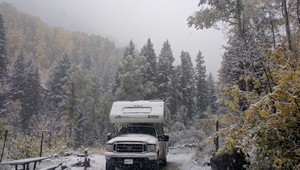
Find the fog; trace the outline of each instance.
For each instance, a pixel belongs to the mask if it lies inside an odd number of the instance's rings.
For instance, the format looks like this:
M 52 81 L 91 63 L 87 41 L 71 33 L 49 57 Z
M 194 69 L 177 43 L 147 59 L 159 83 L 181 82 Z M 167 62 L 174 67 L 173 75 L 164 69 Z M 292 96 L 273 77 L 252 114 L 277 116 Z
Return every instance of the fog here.
M 180 64 L 180 59 L 179 57 L 182 50 L 187 51 L 191 54 L 193 62 L 200 49 L 205 58 L 207 73 L 211 72 L 217 78 L 217 70 L 219 69 L 223 51 L 222 48 L 226 41 L 225 35 L 219 30 L 210 29 L 206 30 L 196 30 L 187 26 L 187 17 L 198 9 L 197 5 L 200 0 L 0 0 L 0 2 L 6 1 L 15 5 L 19 10 L 39 17 L 50 26 L 55 27 L 62 27 L 72 31 L 80 31 L 107 37 L 114 42 L 119 47 L 127 45 L 131 39 L 136 45 L 136 49 L 140 50 L 146 42 L 148 38 L 151 38 L 157 55 L 159 54 L 162 47 L 163 42 L 168 39 L 176 59 L 175 64 Z

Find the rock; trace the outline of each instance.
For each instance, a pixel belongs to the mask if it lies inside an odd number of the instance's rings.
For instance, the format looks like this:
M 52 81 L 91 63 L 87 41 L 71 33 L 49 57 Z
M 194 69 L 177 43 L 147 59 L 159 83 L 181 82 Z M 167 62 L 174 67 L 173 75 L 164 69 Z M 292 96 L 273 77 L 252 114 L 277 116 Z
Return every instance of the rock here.
M 214 155 L 211 159 L 210 161 L 212 170 L 233 170 L 240 169 L 238 170 L 246 169 L 247 165 L 249 165 L 249 163 L 246 158 L 248 156 L 238 148 L 236 148 L 233 152 L 232 154 L 224 153 L 226 154 L 218 155 Z

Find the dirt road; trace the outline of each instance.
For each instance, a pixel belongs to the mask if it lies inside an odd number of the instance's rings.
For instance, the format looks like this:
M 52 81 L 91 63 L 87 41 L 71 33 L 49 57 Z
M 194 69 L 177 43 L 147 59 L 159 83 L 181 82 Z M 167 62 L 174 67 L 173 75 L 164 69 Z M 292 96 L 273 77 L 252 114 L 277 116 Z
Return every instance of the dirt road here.
M 198 164 L 195 160 L 195 152 L 196 148 L 192 147 L 174 147 L 176 148 L 171 148 L 167 157 L 167 166 L 161 169 L 164 170 L 211 170 L 210 166 L 203 166 Z M 70 156 L 66 157 L 61 157 L 53 158 L 45 161 L 38 167 L 42 168 L 44 166 L 49 166 L 49 164 L 55 164 L 59 162 L 64 162 L 64 165 L 66 165 L 69 167 L 68 170 L 81 170 L 84 168 L 82 167 L 70 167 L 79 161 L 83 160 L 82 159 L 75 156 Z M 90 160 L 91 167 L 88 168 L 88 170 L 105 170 L 105 158 L 103 155 L 99 154 L 93 154 L 89 156 Z
M 162 170 L 211 170 L 210 166 L 202 166 L 200 165 L 196 162 L 194 157 L 196 148 L 180 147 L 176 147 L 178 148 L 171 148 L 167 158 L 168 159 L 168 163 L 167 166 Z

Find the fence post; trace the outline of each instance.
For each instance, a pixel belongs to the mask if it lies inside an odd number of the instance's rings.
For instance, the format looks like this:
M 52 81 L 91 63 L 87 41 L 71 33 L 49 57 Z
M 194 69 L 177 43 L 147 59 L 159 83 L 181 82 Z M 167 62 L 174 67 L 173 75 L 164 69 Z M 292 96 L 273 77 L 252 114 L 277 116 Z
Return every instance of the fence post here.
M 8 132 L 8 130 L 5 130 L 4 139 L 3 147 L 2 150 L 0 162 L 2 162 L 3 157 L 4 153 L 5 146 L 7 138 Z
M 88 163 L 87 158 L 87 150 L 85 150 L 84 163 L 84 170 L 87 170 Z
M 49 143 L 48 147 L 51 148 L 51 140 L 52 134 L 50 130 L 49 139 Z
M 215 143 L 216 151 L 217 152 L 219 148 L 219 140 L 218 133 L 217 135 L 214 142 Z M 219 122 L 220 121 L 216 120 L 216 134 L 219 130 Z
M 43 131 L 42 134 L 40 147 L 40 155 L 38 156 L 42 157 L 43 144 L 43 140 L 44 136 L 43 135 Z

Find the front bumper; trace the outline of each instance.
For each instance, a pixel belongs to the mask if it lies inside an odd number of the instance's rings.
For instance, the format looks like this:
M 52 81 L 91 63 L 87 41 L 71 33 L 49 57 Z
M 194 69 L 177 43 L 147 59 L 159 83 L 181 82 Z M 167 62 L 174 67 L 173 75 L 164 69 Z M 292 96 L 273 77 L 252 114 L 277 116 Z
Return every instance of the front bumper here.
M 156 153 L 138 153 L 140 154 L 134 153 L 119 153 L 109 152 L 105 152 L 106 164 L 107 166 L 122 167 L 146 167 L 155 166 L 157 162 L 157 158 L 158 158 Z M 125 164 L 126 160 L 131 160 L 133 161 L 129 164 Z

